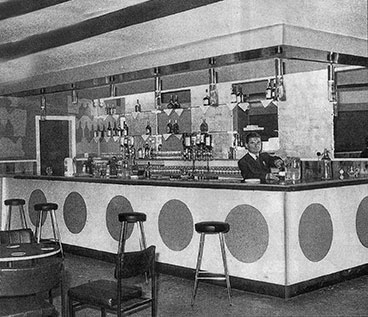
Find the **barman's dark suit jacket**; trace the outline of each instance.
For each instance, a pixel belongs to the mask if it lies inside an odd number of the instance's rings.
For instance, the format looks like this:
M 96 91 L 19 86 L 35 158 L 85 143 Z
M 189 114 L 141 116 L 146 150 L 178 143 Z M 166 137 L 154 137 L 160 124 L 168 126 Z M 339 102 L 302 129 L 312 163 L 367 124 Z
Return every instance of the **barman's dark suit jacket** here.
M 280 158 L 276 156 L 272 156 L 265 152 L 259 154 L 258 162 L 248 153 L 241 158 L 238 162 L 238 166 L 241 172 L 243 179 L 255 178 L 259 178 L 263 181 L 265 180 L 266 174 L 271 172 L 271 167 L 276 167 L 274 162 Z

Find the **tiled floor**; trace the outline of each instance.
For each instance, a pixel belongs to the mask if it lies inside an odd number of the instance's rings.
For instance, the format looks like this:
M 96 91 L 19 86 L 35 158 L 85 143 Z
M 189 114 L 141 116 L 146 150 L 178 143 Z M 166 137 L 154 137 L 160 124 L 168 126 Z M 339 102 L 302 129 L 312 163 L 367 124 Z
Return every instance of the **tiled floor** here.
M 368 275 L 295 297 L 288 300 L 239 291 L 234 289 L 232 293 L 233 306 L 229 306 L 227 299 L 226 289 L 220 287 L 200 282 L 195 305 L 191 308 L 190 301 L 193 281 L 161 274 L 158 280 L 159 293 L 158 308 L 159 316 L 167 317 L 186 316 L 209 316 L 213 317 L 222 316 L 311 316 L 368 316 Z M 112 279 L 113 273 L 113 264 L 73 255 L 66 254 L 65 264 L 66 270 L 66 287 L 77 285 L 87 281 L 102 278 Z M 100 316 L 99 311 L 87 309 L 77 312 L 77 316 L 91 317 Z M 150 316 L 150 308 L 133 315 L 138 317 Z M 60 310 L 60 296 L 54 300 L 59 312 Z

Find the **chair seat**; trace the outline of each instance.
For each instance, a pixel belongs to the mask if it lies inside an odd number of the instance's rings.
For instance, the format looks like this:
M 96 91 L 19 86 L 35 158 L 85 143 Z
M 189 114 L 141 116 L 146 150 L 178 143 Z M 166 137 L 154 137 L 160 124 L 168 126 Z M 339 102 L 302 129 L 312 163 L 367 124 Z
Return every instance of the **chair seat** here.
M 133 223 L 141 221 L 146 221 L 146 214 L 137 212 L 134 212 L 130 213 L 120 213 L 118 216 L 119 221 L 121 222 L 125 221 L 129 223 Z
M 97 306 L 102 306 L 110 308 L 114 307 L 117 303 L 117 282 L 109 280 L 98 280 L 87 283 L 71 288 L 68 292 L 68 296 L 72 299 L 78 301 L 82 303 L 90 303 Z M 142 295 L 142 289 L 137 286 L 132 286 L 122 285 L 122 301 L 126 301 L 130 299 L 136 298 L 140 298 Z
M 228 232 L 230 228 L 229 224 L 225 222 L 210 221 L 206 221 L 204 222 L 196 223 L 195 226 L 195 230 L 199 233 L 213 234 L 218 233 L 226 233 Z
M 45 211 L 56 210 L 58 209 L 58 205 L 55 203 L 39 203 L 41 204 L 36 204 L 34 205 L 34 209 L 37 211 L 42 211 L 40 210 Z
M 8 199 L 4 201 L 4 204 L 7 206 L 11 206 L 9 205 L 14 206 L 25 205 L 25 200 L 23 199 Z

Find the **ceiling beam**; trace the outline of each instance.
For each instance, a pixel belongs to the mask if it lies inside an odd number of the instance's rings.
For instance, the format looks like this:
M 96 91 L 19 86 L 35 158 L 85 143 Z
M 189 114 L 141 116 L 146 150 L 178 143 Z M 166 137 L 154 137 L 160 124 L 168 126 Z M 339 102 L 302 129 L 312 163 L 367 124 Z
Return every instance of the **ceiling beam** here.
M 52 6 L 65 2 L 69 1 L 71 0 L 13 0 L 8 0 L 0 3 L 0 20 L 3 20 L 14 17 L 29 13 L 35 11 Z
M 165 17 L 224 0 L 151 0 L 138 4 L 104 15 L 97 17 L 69 26 L 57 29 L 46 33 L 34 35 L 19 41 L 0 45 L 0 60 L 4 61 L 18 58 L 45 50 L 80 41 L 85 39 L 130 26 Z

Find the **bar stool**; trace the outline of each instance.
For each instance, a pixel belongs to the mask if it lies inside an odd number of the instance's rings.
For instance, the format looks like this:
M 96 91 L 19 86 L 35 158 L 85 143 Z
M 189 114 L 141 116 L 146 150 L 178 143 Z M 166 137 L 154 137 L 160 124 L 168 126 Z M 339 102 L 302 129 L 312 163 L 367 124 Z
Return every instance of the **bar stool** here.
M 197 292 L 198 284 L 199 280 L 226 280 L 227 291 L 228 293 L 229 304 L 232 305 L 231 298 L 231 291 L 229 275 L 226 257 L 224 239 L 223 234 L 228 232 L 230 228 L 229 224 L 225 222 L 207 221 L 205 222 L 195 223 L 195 229 L 200 235 L 200 241 L 195 274 L 195 281 L 192 296 L 191 305 L 193 306 Z M 218 234 L 219 238 L 222 256 L 223 265 L 224 269 L 224 274 L 218 274 L 206 272 L 200 270 L 202 259 L 204 247 L 205 238 L 206 234 Z
M 122 223 L 122 227 L 120 235 L 119 244 L 119 249 L 123 253 L 125 249 L 125 244 L 127 237 L 128 224 L 131 223 L 135 223 L 139 225 L 140 233 L 140 249 L 142 250 L 147 248 L 146 239 L 144 231 L 143 222 L 147 221 L 146 220 L 146 214 L 138 212 L 133 212 L 129 213 L 120 213 L 118 216 L 119 221 Z
M 43 213 L 45 212 L 49 212 L 50 214 L 52 227 L 53 231 L 54 241 L 58 243 L 59 244 L 62 255 L 63 256 L 64 256 L 59 229 L 55 212 L 58 208 L 58 205 L 55 203 L 39 203 L 41 204 L 36 204 L 34 205 L 34 209 L 39 212 L 39 220 L 36 227 L 35 233 L 37 241 L 39 244 L 41 241 L 42 223 Z
M 22 227 L 23 228 L 27 229 L 28 228 L 26 220 L 25 213 L 23 206 L 25 205 L 25 200 L 23 199 L 8 199 L 4 201 L 4 203 L 7 207 L 8 205 L 7 220 L 5 226 L 5 230 L 10 230 L 11 228 L 11 221 L 12 211 L 12 207 L 18 206 Z

